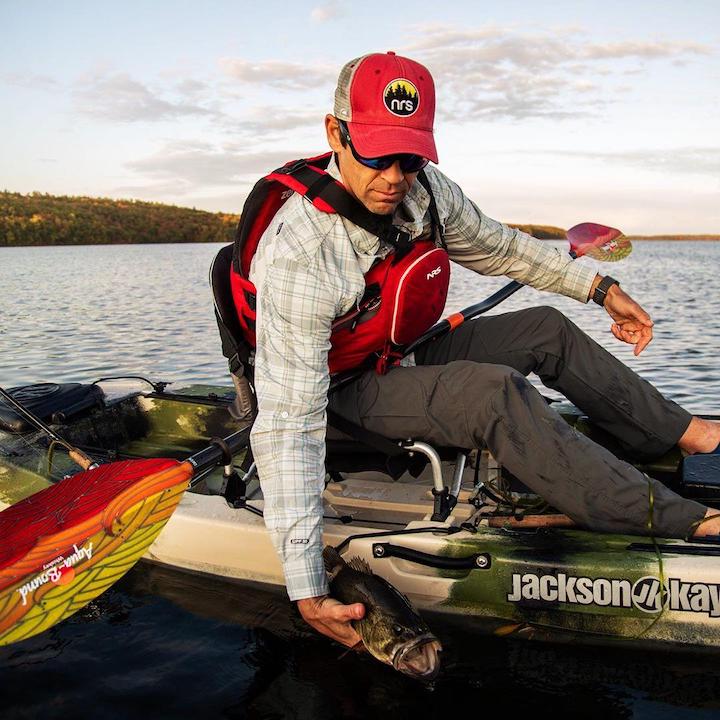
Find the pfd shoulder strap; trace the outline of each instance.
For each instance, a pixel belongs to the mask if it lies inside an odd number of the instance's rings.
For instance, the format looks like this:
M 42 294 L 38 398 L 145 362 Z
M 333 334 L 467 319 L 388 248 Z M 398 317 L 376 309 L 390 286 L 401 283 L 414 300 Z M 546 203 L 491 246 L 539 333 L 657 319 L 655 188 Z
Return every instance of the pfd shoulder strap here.
M 437 207 L 430 183 L 424 170 L 422 170 L 418 175 L 417 179 L 428 193 L 429 197 L 429 205 L 428 209 L 431 217 L 431 228 L 432 236 L 437 247 L 441 247 L 447 251 L 447 246 L 444 240 L 443 231 L 443 227 L 439 217 L 439 213 Z
M 327 203 L 333 210 L 353 223 L 394 247 L 398 253 L 403 254 L 411 248 L 411 235 L 393 224 L 391 216 L 380 215 L 373 213 L 349 193 L 330 175 L 324 171 L 320 173 L 308 165 L 307 161 L 300 161 L 275 172 L 290 175 L 308 189 L 302 194 L 312 202 L 318 198 Z

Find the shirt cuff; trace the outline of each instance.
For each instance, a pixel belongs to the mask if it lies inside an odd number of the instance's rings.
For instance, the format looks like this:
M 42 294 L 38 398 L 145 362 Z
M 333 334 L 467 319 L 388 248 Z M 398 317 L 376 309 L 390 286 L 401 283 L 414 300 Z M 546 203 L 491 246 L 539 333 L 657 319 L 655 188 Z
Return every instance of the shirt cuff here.
M 584 267 L 573 261 L 566 271 L 563 286 L 563 294 L 580 302 L 586 303 L 591 299 L 589 294 L 593 283 L 597 274 L 595 269 L 588 267 Z
M 308 552 L 301 557 L 288 560 L 283 563 L 283 568 L 288 595 L 290 600 L 292 601 L 329 594 L 329 586 L 327 576 L 321 554 L 317 552 Z

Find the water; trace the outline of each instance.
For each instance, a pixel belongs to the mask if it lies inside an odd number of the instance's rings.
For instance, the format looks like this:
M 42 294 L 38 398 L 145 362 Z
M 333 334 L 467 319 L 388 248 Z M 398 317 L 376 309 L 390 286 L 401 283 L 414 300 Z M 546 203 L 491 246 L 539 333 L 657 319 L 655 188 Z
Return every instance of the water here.
M 636 650 L 574 648 L 485 638 L 473 634 L 471 628 L 429 618 L 445 647 L 443 674 L 430 690 L 365 657 L 352 655 L 339 659 L 340 649 L 308 632 L 282 594 L 141 566 L 82 612 L 43 635 L 0 650 L 0 718 L 48 718 L 223 717 L 288 718 L 447 717 L 452 710 L 488 717 L 537 713 L 541 707 L 554 717 L 617 718 L 720 718 L 720 657 L 649 654 Z M 0 380 L 4 386 L 43 381 L 85 381 L 112 374 L 137 374 L 182 383 L 226 383 L 226 368 L 213 318 L 206 271 L 219 245 L 178 245 L 24 248 L 0 248 Z M 609 335 L 609 319 L 600 308 L 524 289 L 494 311 L 503 312 L 541 303 L 557 305 L 597 340 L 693 412 L 718 411 L 720 373 L 714 351 L 720 341 L 720 319 L 714 305 L 720 285 L 717 275 L 720 243 L 637 243 L 634 254 L 615 266 L 604 266 L 655 318 L 655 342 L 638 358 Z M 448 312 L 477 301 L 505 282 L 459 271 L 454 274 Z
M 170 245 L 16 248 L 0 248 L 0 379 L 7 385 L 47 380 L 84 381 L 110 374 L 143 374 L 180 383 L 227 383 L 226 367 L 212 313 L 212 302 L 207 280 L 209 263 L 221 245 L 213 244 Z M 720 392 L 720 376 L 714 354 L 720 338 L 720 316 L 714 305 L 719 290 L 720 243 L 639 242 L 632 255 L 621 263 L 603 266 L 648 310 L 655 321 L 655 340 L 639 358 L 609 334 L 610 318 L 594 303 L 586 304 L 525 288 L 493 311 L 505 312 L 533 305 L 551 304 L 561 309 L 593 337 L 658 386 L 665 393 L 693 411 L 715 410 Z M 476 302 L 504 284 L 505 278 L 481 278 L 461 268 L 454 270 L 448 312 Z

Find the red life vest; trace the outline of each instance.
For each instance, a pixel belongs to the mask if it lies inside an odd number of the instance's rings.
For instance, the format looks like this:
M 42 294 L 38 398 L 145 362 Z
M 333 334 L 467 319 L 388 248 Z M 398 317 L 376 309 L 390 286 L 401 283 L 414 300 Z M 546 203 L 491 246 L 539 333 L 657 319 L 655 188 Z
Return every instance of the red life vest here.
M 431 214 L 435 239 L 410 241 L 409 235 L 391 224 L 389 218 L 373 214 L 347 192 L 342 185 L 325 171 L 332 154 L 328 153 L 319 157 L 292 162 L 262 178 L 254 187 L 244 205 L 235 242 L 230 282 L 239 323 L 246 342 L 255 348 L 256 289 L 248 277 L 251 263 L 261 237 L 280 208 L 295 191 L 323 212 L 337 213 L 393 245 L 394 249 L 387 257 L 375 263 L 365 275 L 365 292 L 357 307 L 333 321 L 328 362 L 331 374 L 343 372 L 374 362 L 379 373 L 402 356 L 402 348 L 419 337 L 440 318 L 446 302 L 450 272 L 449 259 L 440 235 L 439 220 L 431 192 Z M 430 193 L 428 181 L 422 172 L 417 178 Z

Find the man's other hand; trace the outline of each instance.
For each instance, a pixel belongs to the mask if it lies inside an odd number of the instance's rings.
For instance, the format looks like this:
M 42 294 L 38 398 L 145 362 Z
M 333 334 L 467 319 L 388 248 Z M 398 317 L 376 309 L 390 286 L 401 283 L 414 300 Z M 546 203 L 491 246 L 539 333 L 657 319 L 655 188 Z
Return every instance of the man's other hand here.
M 635 346 L 634 351 L 635 356 L 639 355 L 653 339 L 653 322 L 650 317 L 639 304 L 635 301 L 617 285 L 613 285 L 609 289 L 603 306 L 614 321 L 611 327 L 612 334 L 619 340 Z
M 362 619 L 365 614 L 365 609 L 362 603 L 356 603 L 349 605 L 345 605 L 334 599 L 325 595 L 298 600 L 297 605 L 299 611 L 304 620 L 318 632 L 348 647 L 352 647 L 361 642 L 361 638 L 352 626 L 350 621 Z

